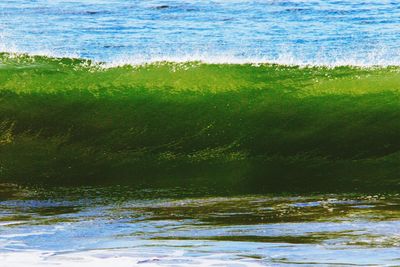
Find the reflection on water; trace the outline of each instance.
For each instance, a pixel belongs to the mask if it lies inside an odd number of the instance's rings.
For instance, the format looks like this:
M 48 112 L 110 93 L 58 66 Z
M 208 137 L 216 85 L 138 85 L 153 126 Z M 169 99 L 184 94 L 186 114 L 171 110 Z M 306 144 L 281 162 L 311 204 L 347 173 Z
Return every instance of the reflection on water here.
M 395 266 L 400 264 L 400 195 L 309 195 L 305 196 L 285 195 L 217 195 L 212 192 L 187 190 L 178 188 L 167 190 L 136 190 L 125 187 L 60 188 L 48 190 L 37 188 L 22 188 L 12 185 L 2 185 L 0 189 L 0 260 L 4 266 L 36 266 L 40 265 L 75 266 L 133 266 L 139 264 L 146 266 L 214 265 L 253 266 L 327 265 L 380 265 Z

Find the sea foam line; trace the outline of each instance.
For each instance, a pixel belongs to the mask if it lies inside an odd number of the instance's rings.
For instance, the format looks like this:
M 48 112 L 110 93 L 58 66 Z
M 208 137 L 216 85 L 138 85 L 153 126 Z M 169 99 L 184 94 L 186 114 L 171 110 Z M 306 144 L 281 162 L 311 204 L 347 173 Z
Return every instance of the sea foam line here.
M 82 54 L 76 51 L 66 52 L 57 52 L 47 49 L 32 51 L 24 51 L 15 46 L 6 46 L 0 43 L 0 52 L 9 53 L 11 57 L 18 57 L 22 55 L 35 56 L 42 56 L 54 58 L 77 58 L 91 61 L 96 65 L 106 68 L 117 67 L 127 65 L 138 66 L 163 62 L 180 63 L 196 62 L 210 64 L 251 64 L 255 65 L 268 64 L 275 64 L 289 66 L 311 67 L 315 66 L 320 67 L 336 67 L 343 66 L 366 67 L 377 67 L 400 66 L 400 48 L 398 52 L 394 51 L 388 52 L 384 48 L 370 51 L 365 54 L 355 53 L 351 55 L 338 54 L 334 55 L 320 54 L 313 58 L 304 58 L 295 54 L 290 51 L 283 52 L 276 56 L 268 56 L 260 54 L 253 56 L 239 56 L 233 52 L 219 53 L 211 53 L 199 52 L 195 53 L 169 54 L 122 54 L 114 56 L 112 59 L 104 60 L 98 58 L 82 57 Z
M 385 48 L 379 48 L 364 54 L 355 53 L 351 55 L 345 55 L 339 53 L 335 55 L 321 54 L 313 58 L 303 58 L 290 51 L 281 52 L 278 56 L 268 56 L 260 54 L 253 56 L 238 56 L 234 53 L 201 53 L 169 55 L 162 55 L 158 54 L 152 55 L 121 55 L 117 56 L 111 60 L 105 62 L 104 67 L 115 67 L 125 65 L 140 65 L 151 64 L 159 62 L 172 62 L 176 63 L 197 62 L 212 64 L 274 64 L 290 66 L 311 67 L 315 66 L 320 67 L 336 67 L 343 66 L 366 67 L 377 67 L 400 66 L 400 51 L 392 51 L 388 52 Z

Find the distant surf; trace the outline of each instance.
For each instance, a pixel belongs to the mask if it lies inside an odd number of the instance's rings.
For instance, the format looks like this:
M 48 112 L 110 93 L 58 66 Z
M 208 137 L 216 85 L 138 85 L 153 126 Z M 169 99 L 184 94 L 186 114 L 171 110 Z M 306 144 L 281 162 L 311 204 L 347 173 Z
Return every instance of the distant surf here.
M 400 59 L 399 39 L 400 33 L 400 3 L 396 1 L 339 1 L 331 0 L 299 1 L 295 0 L 281 1 L 259 1 L 235 0 L 234 4 L 230 1 L 199 1 L 169 2 L 158 0 L 129 2 L 121 0 L 111 1 L 76 1 L 49 3 L 49 1 L 33 1 L 22 0 L 17 2 L 4 1 L 0 3 L 1 16 L 0 25 L 0 51 L 44 55 L 50 57 L 78 57 L 108 63 L 114 66 L 124 64 L 135 65 L 158 61 L 178 62 L 195 61 L 218 64 L 271 63 L 284 65 L 367 66 L 378 66 L 399 65 Z

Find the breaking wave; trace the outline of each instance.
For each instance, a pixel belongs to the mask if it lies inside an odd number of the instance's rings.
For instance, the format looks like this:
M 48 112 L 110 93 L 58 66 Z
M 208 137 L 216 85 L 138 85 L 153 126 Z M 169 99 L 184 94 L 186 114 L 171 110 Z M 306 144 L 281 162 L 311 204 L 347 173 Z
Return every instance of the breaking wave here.
M 152 185 L 201 184 L 257 191 L 321 191 L 398 190 L 400 176 L 400 68 L 394 66 L 365 68 L 350 66 L 331 67 L 315 66 L 300 67 L 258 62 L 249 64 L 213 64 L 196 61 L 182 62 L 156 62 L 137 65 L 116 64 L 112 66 L 81 59 L 21 55 L 2 53 L 0 59 L 0 181 L 5 182 L 66 184 L 128 183 Z

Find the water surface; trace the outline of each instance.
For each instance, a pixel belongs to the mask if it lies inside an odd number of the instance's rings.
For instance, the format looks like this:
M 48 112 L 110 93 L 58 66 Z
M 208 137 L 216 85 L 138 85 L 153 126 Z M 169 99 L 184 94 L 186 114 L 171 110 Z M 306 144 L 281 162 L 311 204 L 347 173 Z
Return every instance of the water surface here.
M 386 66 L 400 64 L 400 1 L 291 0 L 287 1 L 261 0 L 183 0 L 131 0 L 2 0 L 0 4 L 0 176 L 0 187 L 0 261 L 2 267 L 49 266 L 200 266 L 400 266 L 400 227 L 399 164 L 400 72 L 398 67 L 356 68 L 347 66 L 334 68 L 282 66 L 286 64 Z M 124 64 L 150 63 L 155 61 L 168 61 L 161 64 L 104 68 Z M 85 58 L 108 63 L 100 66 L 70 57 Z M 46 57 L 16 56 L 13 52 L 48 55 Z M 241 63 L 231 64 L 173 63 L 198 60 L 213 63 Z M 76 187 L 45 187 L 37 185 L 50 183 L 54 186 L 72 184 Z M 258 64 L 275 62 L 282 65 Z M 18 187 L 15 183 L 32 185 Z
M 294 195 L 221 195 L 199 190 L 192 191 L 180 188 L 159 190 L 155 189 L 141 190 L 124 187 L 111 187 L 61 188 L 49 190 L 3 186 L 0 205 L 0 258 L 4 266 L 106 266 L 113 264 L 120 266 L 133 266 L 141 264 L 145 266 L 185 266 L 189 265 L 230 266 L 291 266 L 295 265 L 318 266 L 396 266 L 400 264 L 398 251 L 400 244 L 400 197 L 396 195 L 351 195 L 347 194 L 302 196 Z
M 163 59 L 174 60 L 202 59 L 208 61 L 216 61 L 235 62 L 244 60 L 251 61 L 277 61 L 281 63 L 340 64 L 357 64 L 366 65 L 399 63 L 400 5 L 399 1 L 325 0 L 295 0 L 285 1 L 235 0 L 231 1 L 221 0 L 189 0 L 181 1 L 167 0 L 135 1 L 113 0 L 75 0 L 71 1 L 51 0 L 7 0 L 0 3 L 0 50 L 75 56 L 115 62 L 144 62 Z

